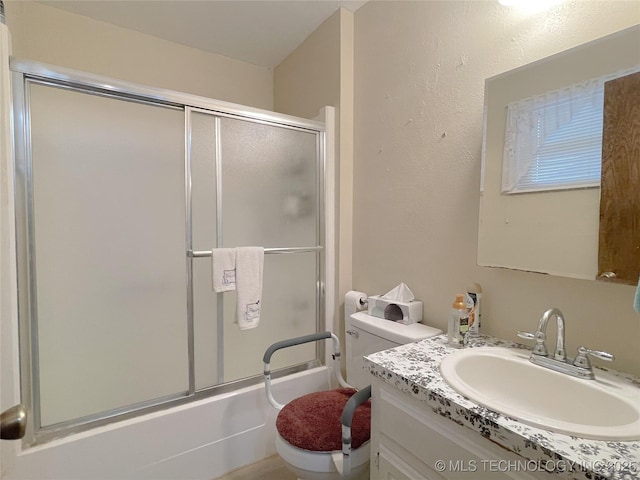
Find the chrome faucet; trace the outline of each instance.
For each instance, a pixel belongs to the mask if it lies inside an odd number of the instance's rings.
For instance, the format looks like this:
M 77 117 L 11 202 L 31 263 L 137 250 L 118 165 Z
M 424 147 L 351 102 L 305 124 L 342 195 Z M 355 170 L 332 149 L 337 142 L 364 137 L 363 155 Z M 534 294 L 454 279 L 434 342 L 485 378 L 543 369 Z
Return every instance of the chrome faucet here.
M 545 311 L 539 322 L 537 330 L 535 334 L 527 332 L 517 331 L 518 336 L 522 338 L 536 340 L 536 344 L 533 349 L 530 361 L 535 364 L 576 377 L 586 379 L 594 379 L 595 377 L 593 370 L 587 355 L 591 355 L 604 360 L 610 361 L 614 360 L 614 356 L 606 352 L 591 350 L 581 346 L 578 348 L 578 352 L 576 356 L 573 360 L 567 358 L 564 346 L 565 340 L 565 324 L 562 312 L 556 308 L 552 308 Z M 546 331 L 549 320 L 555 316 L 557 321 L 557 339 L 556 348 L 553 357 L 550 357 L 545 343 L 546 339 Z

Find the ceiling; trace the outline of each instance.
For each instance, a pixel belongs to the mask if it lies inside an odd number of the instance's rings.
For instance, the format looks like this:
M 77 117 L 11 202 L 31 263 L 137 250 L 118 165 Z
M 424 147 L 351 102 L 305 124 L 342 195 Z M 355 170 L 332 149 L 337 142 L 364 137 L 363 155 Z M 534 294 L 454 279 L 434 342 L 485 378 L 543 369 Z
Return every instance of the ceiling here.
M 100 0 L 57 0 L 39 2 L 53 7 L 202 50 L 223 55 L 261 66 L 273 68 L 283 60 L 311 33 L 341 6 L 355 12 L 366 0 L 335 1 L 331 0 L 289 0 L 283 1 L 261 0 Z

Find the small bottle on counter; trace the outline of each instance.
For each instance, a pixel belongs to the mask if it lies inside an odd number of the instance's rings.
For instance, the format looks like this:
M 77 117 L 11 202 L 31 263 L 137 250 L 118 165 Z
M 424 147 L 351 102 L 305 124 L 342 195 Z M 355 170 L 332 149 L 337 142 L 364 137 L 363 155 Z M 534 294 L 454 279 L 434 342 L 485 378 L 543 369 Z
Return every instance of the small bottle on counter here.
M 448 341 L 449 345 L 455 348 L 460 348 L 467 344 L 469 324 L 469 317 L 467 308 L 463 294 L 457 294 L 455 300 L 452 305 L 452 309 L 449 315 L 448 322 Z
M 481 319 L 481 307 L 482 287 L 477 283 L 473 283 L 468 286 L 466 294 L 466 305 L 469 316 L 469 337 L 477 337 L 480 335 Z

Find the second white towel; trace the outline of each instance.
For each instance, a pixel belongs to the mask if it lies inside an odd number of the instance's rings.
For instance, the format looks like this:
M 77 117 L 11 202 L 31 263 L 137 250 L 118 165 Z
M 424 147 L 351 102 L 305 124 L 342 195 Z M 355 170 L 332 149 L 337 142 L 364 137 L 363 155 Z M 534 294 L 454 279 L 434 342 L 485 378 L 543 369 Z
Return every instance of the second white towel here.
M 237 302 L 237 319 L 238 327 L 242 330 L 250 329 L 257 327 L 260 319 L 262 300 L 263 266 L 264 262 L 264 247 L 239 247 L 235 249 L 236 251 L 236 280 Z

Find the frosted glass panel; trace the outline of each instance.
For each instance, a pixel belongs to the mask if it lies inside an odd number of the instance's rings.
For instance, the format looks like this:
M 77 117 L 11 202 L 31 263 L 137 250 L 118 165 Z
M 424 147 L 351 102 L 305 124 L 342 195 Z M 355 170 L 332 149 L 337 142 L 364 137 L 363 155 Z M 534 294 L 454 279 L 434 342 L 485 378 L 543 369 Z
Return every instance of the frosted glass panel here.
M 263 373 L 263 355 L 268 346 L 278 341 L 316 332 L 317 304 L 316 296 L 317 258 L 316 253 L 278 254 L 265 255 L 261 317 L 258 327 L 248 330 L 241 330 L 234 324 L 236 308 L 235 303 L 235 292 L 224 293 L 224 329 L 225 335 L 224 362 L 224 381 L 231 381 Z M 281 350 L 275 353 L 270 366 L 274 369 L 310 361 L 316 358 L 314 342 Z
M 188 388 L 184 182 L 184 115 L 182 111 L 101 97 L 39 85 L 30 85 L 35 259 L 41 422 L 43 426 L 171 395 L 184 394 Z
M 216 246 L 235 247 L 245 245 L 285 247 L 317 246 L 318 189 L 316 134 L 196 112 L 190 112 L 190 140 L 192 184 L 192 241 L 194 250 L 210 250 Z M 235 322 L 236 292 L 216 294 L 211 287 L 211 258 L 193 258 L 194 329 L 196 389 L 262 374 L 262 355 L 268 346 L 282 339 L 315 332 L 317 320 L 317 258 L 315 253 L 265 255 L 261 323 L 257 329 L 240 331 Z M 274 357 L 274 369 L 315 360 L 315 345 L 307 345 L 285 350 Z M 219 182 L 222 192 L 222 244 L 218 246 L 216 224 L 217 206 L 216 189 Z M 216 161 L 220 162 L 221 176 L 216 177 Z M 216 138 L 216 122 L 220 124 L 220 138 Z M 218 313 L 218 302 L 222 308 L 222 315 Z
M 228 118 L 221 118 L 222 204 L 223 246 L 245 246 L 252 245 L 280 247 L 317 245 L 318 203 L 317 148 L 316 144 L 317 134 Z
M 192 242 L 194 250 L 210 250 L 216 246 L 216 184 L 215 151 L 216 143 L 215 116 L 207 114 L 192 112 L 190 116 L 191 126 L 191 142 Z M 194 325 L 195 369 L 196 390 L 217 384 L 221 375 L 218 371 L 218 339 L 217 294 L 212 290 L 211 275 L 211 258 L 193 258 L 193 303 Z

